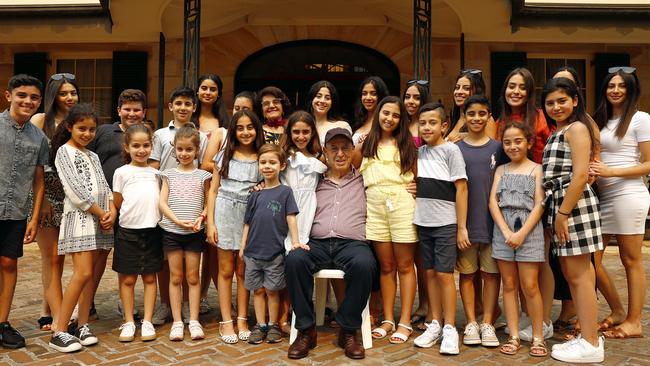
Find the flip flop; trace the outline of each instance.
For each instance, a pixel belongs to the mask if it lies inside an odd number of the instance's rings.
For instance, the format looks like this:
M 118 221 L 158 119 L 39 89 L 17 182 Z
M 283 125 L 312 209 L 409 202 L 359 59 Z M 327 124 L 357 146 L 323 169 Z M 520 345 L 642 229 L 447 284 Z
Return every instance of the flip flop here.
M 644 338 L 643 334 L 639 334 L 633 335 L 627 334 L 623 329 L 619 328 L 613 328 L 603 332 L 603 336 L 606 338 L 611 339 L 618 339 L 639 338 Z
M 39 325 L 40 330 L 45 331 L 50 331 L 52 326 L 53 318 L 50 316 L 42 316 L 36 321 Z
M 410 323 L 411 321 L 411 325 L 415 325 L 417 324 L 424 323 L 426 319 L 425 320 L 426 315 L 416 314 L 414 314 L 411 318 Z
M 603 331 L 608 330 L 620 324 L 621 323 L 616 323 L 609 317 L 608 317 L 599 322 L 599 331 Z

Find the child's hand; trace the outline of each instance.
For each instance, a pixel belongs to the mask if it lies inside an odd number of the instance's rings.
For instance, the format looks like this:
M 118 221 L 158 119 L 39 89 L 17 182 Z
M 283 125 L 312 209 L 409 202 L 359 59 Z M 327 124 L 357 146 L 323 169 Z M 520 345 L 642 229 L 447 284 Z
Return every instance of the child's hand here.
M 194 221 L 188 220 L 180 220 L 175 223 L 178 225 L 182 228 L 189 230 L 193 230 L 194 226 Z
M 457 245 L 460 250 L 463 251 L 471 247 L 472 244 L 469 240 L 468 236 L 468 232 L 466 228 L 460 228 L 458 229 L 457 230 Z
M 513 249 L 517 249 L 518 248 L 522 245 L 524 241 L 526 236 L 521 233 L 521 231 L 516 231 L 518 232 L 513 233 L 508 237 L 507 238 L 505 243 Z
M 417 190 L 416 183 L 414 180 L 406 185 L 406 191 L 413 196 L 414 199 L 416 196 Z
M 205 218 L 203 215 L 201 215 L 195 219 L 194 222 L 194 223 L 192 228 L 193 232 L 198 232 L 201 230 L 201 226 Z
M 26 230 L 24 236 L 23 244 L 27 244 L 31 243 L 35 240 L 39 225 L 37 224 L 39 224 L 37 220 L 31 219 L 27 224 Z
M 244 256 L 244 248 L 241 248 L 239 251 L 239 258 L 243 260 Z
M 265 182 L 263 181 L 255 185 L 251 190 L 257 192 L 263 190 L 265 187 Z
M 109 210 L 108 212 L 104 212 L 104 213 L 100 218 L 100 226 L 102 229 L 107 231 L 111 229 L 113 225 L 115 218 Z
M 54 212 L 53 208 L 48 199 L 44 199 L 42 204 L 41 213 L 39 221 L 39 227 L 43 227 L 45 221 L 50 222 L 52 222 L 52 219 L 54 215 Z
M 568 223 L 568 216 L 557 213 L 554 224 L 555 232 L 559 245 L 565 245 L 570 240 L 569 236 Z
M 292 251 L 298 249 L 302 248 L 303 249 L 309 251 L 310 249 L 310 247 L 306 244 L 302 244 L 298 242 L 294 243 L 292 243 L 292 247 L 291 249 Z
M 218 234 L 216 228 L 213 224 L 209 224 L 209 222 L 206 226 L 206 238 L 209 244 L 210 244 L 216 247 L 218 239 Z

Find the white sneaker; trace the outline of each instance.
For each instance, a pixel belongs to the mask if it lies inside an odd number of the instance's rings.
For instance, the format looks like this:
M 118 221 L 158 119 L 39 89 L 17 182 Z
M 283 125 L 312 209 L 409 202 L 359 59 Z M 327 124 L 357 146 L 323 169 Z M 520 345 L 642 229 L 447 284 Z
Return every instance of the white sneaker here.
M 481 340 L 479 332 L 479 327 L 476 322 L 472 322 L 467 324 L 464 331 L 463 344 L 468 345 L 474 345 L 481 344 Z
M 437 320 L 433 320 L 431 323 L 427 324 L 425 322 L 426 328 L 425 332 L 416 338 L 415 337 L 414 343 L 416 346 L 424 348 L 430 348 L 440 340 L 441 336 L 442 330 Z
M 188 327 L 190 332 L 191 339 L 193 340 L 197 340 L 202 339 L 205 337 L 202 326 L 199 322 L 200 321 L 191 320 Z
M 532 325 L 533 324 L 529 325 L 525 328 L 521 330 L 520 329 L 519 335 L 520 339 L 524 341 L 531 342 L 533 337 Z M 548 339 L 553 337 L 554 331 L 553 324 L 551 323 L 547 326 L 545 322 L 543 322 L 543 335 L 544 339 Z
M 446 324 L 443 328 L 442 333 L 442 340 L 440 348 L 440 354 L 446 354 L 455 355 L 459 354 L 459 336 L 457 331 L 455 327 L 451 326 L 450 324 Z
M 526 314 L 527 313 L 521 312 L 519 318 L 519 330 L 520 332 L 524 329 L 531 325 L 531 321 Z M 506 326 L 504 330 L 504 333 L 509 335 L 510 331 L 508 326 Z
M 141 326 L 141 340 L 144 341 L 148 341 L 155 340 L 157 336 L 156 331 L 154 326 L 151 322 L 144 320 L 143 319 Z
M 171 311 L 170 307 L 166 304 L 163 303 L 156 309 L 152 317 L 152 319 L 151 323 L 155 325 L 161 325 L 165 324 L 168 319 L 171 318 Z
M 183 302 L 181 310 L 181 314 L 183 322 L 187 325 L 190 321 L 190 313 L 189 302 Z
M 172 326 L 171 327 L 169 337 L 170 341 L 182 341 L 184 336 L 184 325 L 182 321 L 177 321 L 179 322 L 173 322 Z
M 598 346 L 595 347 L 582 338 L 577 338 L 574 340 L 562 344 L 562 347 L 553 347 L 551 354 L 551 357 L 557 360 L 569 363 L 599 363 L 604 361 L 604 337 L 598 337 Z
M 482 323 L 480 326 L 481 345 L 485 347 L 499 347 L 500 343 L 495 333 L 495 327 L 490 324 L 486 323 Z
M 136 327 L 134 323 L 132 322 L 127 322 L 123 324 L 118 328 L 122 331 L 121 332 L 119 336 L 119 341 L 122 342 L 130 342 L 134 340 L 135 338 Z

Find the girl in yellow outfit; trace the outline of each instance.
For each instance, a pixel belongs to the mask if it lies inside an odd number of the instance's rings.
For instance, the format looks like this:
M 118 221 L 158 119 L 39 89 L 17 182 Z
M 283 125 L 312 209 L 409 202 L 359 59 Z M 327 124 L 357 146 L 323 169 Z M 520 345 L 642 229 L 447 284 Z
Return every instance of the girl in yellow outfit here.
M 417 159 L 417 152 L 409 128 L 408 116 L 402 101 L 396 97 L 390 96 L 383 99 L 379 104 L 367 139 L 357 149 L 357 167 L 361 156 L 363 157 L 359 169 L 363 177 L 366 188 L 367 208 L 366 239 L 373 243 L 381 267 L 380 283 L 385 319 L 380 327 L 373 330 L 373 337 L 377 339 L 385 337 L 390 330 L 395 331 L 390 338 L 391 343 L 405 343 L 412 332 L 409 322 L 416 289 L 416 275 L 414 269 L 414 260 L 417 238 L 416 229 L 412 222 L 415 208 L 415 200 L 406 190 L 407 184 L 413 182 Z M 402 306 L 400 320 L 407 324 L 399 323 L 395 330 L 394 306 L 397 286 L 395 274 L 399 274 Z

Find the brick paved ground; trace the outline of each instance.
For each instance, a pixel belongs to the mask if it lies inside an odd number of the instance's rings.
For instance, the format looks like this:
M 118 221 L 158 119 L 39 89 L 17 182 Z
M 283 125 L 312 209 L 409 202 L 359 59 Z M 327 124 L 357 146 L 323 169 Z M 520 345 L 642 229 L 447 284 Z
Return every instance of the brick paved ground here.
M 286 359 L 288 344 L 286 340 L 281 344 L 253 346 L 245 343 L 225 345 L 218 336 L 217 309 L 200 319 L 205 327 L 207 338 L 201 341 L 171 342 L 167 339 L 169 324 L 158 328 L 159 339 L 145 344 L 137 339 L 131 343 L 118 343 L 120 320 L 116 310 L 117 292 L 116 275 L 108 269 L 97 295 L 97 309 L 101 319 L 91 324 L 93 331 L 99 336 L 100 344 L 74 354 L 61 354 L 51 350 L 47 345 L 50 335 L 37 329 L 36 321 L 39 315 L 41 297 L 40 274 L 40 259 L 36 245 L 30 245 L 19 263 L 19 279 L 10 319 L 12 323 L 27 339 L 27 347 L 16 351 L 0 350 L 0 365 L 82 365 L 87 364 L 143 366 L 147 365 L 170 364 L 204 365 L 213 364 L 260 364 L 264 365 L 289 364 L 341 365 L 352 364 L 335 344 L 335 330 L 324 327 L 319 329 L 319 344 L 309 358 L 297 362 Z M 498 365 L 538 364 L 543 365 L 555 363 L 550 359 L 536 359 L 528 356 L 528 349 L 525 345 L 517 357 L 504 357 L 495 349 L 462 346 L 460 356 L 442 358 L 438 353 L 438 345 L 431 349 L 418 349 L 413 346 L 412 337 L 406 345 L 390 345 L 387 340 L 375 341 L 373 349 L 367 351 L 367 357 L 360 364 L 424 365 L 429 364 Z M 650 365 L 650 337 L 641 339 L 622 341 L 607 341 L 606 346 L 606 365 Z M 623 300 L 627 296 L 624 275 L 616 246 L 607 249 L 605 262 L 621 292 Z M 648 296 L 644 309 L 643 322 L 646 334 L 650 334 L 650 301 Z M 645 271 L 650 274 L 650 247 L 645 247 L 644 254 Z M 211 306 L 216 307 L 216 295 L 211 288 L 210 295 Z M 141 308 L 142 292 L 139 286 L 137 304 Z M 70 262 L 66 263 L 65 281 L 70 273 Z M 463 324 L 462 313 L 459 300 L 459 324 Z M 599 317 L 604 317 L 606 306 L 602 304 Z M 503 341 L 507 336 L 498 330 L 498 337 Z M 553 313 L 558 314 L 558 303 Z M 553 339 L 550 343 L 557 343 L 559 339 Z

